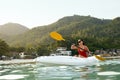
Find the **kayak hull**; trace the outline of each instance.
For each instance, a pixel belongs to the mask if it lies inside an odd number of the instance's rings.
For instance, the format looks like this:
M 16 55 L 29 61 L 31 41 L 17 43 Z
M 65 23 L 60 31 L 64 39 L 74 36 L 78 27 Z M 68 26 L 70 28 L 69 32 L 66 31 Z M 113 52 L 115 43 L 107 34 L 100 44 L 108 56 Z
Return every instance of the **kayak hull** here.
M 62 65 L 77 65 L 81 66 L 86 65 L 91 65 L 96 63 L 100 61 L 101 60 L 99 60 L 94 56 L 92 56 L 87 58 L 83 58 L 68 56 L 42 56 L 40 57 L 39 57 L 35 59 L 36 61 L 41 63 L 44 64 L 49 64 Z

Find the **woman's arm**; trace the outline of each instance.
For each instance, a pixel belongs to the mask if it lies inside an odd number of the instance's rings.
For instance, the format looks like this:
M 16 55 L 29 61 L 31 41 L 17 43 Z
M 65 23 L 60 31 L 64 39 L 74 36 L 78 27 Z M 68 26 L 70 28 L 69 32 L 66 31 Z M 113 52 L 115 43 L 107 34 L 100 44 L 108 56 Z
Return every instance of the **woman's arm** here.
M 71 47 L 71 49 L 78 49 L 77 45 L 76 47 L 75 44 L 72 44 Z
M 88 53 L 88 55 L 92 55 L 88 47 L 86 45 L 86 50 Z

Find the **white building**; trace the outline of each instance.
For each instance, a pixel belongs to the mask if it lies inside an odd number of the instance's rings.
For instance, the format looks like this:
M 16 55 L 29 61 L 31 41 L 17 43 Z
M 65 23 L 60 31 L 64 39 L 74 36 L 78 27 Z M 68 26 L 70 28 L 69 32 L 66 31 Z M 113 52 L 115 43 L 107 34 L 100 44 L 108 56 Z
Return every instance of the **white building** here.
M 67 48 L 65 47 L 58 47 L 55 53 L 51 54 L 51 56 L 61 55 L 62 57 L 62 55 L 66 56 L 70 56 L 71 55 L 71 51 L 67 51 Z

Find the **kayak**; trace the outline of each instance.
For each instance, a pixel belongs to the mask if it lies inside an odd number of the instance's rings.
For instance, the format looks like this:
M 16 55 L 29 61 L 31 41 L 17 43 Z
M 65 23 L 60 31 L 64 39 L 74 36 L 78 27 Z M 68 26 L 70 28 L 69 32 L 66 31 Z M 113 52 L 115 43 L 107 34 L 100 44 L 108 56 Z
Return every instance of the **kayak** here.
M 87 58 L 83 58 L 70 56 L 40 56 L 42 57 L 38 57 L 34 60 L 37 62 L 44 64 L 48 64 L 61 65 L 76 65 L 81 66 L 86 65 L 90 65 L 100 62 L 98 61 L 103 61 L 99 58 L 97 57 L 99 56 L 95 57 L 97 56 L 92 56 Z

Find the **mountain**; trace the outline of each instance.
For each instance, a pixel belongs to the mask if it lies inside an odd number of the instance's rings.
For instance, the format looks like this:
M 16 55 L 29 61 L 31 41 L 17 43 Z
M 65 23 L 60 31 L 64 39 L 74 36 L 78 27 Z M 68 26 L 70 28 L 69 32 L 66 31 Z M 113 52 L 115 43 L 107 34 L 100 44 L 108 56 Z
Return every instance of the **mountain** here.
M 38 26 L 22 34 L 16 36 L 10 37 L 4 40 L 11 46 L 15 46 L 16 47 L 20 46 L 29 47 L 35 47 L 44 45 L 47 45 L 47 47 L 45 46 L 45 48 L 48 48 L 54 47 L 58 45 L 60 46 L 64 46 L 71 47 L 69 46 L 73 43 L 76 43 L 77 39 L 81 38 L 84 39 L 87 45 L 90 46 L 90 49 L 107 48 L 120 48 L 120 29 L 120 18 L 118 17 L 112 20 L 108 19 L 99 19 L 94 17 L 88 16 L 83 16 L 76 15 L 72 16 L 67 16 L 60 19 L 56 22 L 53 23 L 49 25 L 43 26 Z M 62 35 L 66 40 L 64 43 L 63 41 L 59 42 L 54 40 L 49 36 L 50 31 L 51 33 L 52 31 L 56 31 Z
M 21 34 L 29 30 L 28 28 L 22 25 L 15 23 L 6 23 L 8 24 L 0 25 L 0 34 L 10 36 Z

